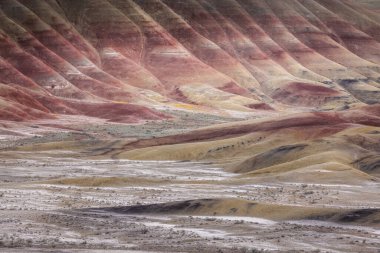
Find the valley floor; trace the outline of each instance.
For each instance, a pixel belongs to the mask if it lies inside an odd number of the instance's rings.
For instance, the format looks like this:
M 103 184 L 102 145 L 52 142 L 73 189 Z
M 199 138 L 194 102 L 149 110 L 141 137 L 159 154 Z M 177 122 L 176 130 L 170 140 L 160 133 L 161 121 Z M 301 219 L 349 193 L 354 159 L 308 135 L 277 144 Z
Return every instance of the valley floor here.
M 0 246 L 2 252 L 177 252 L 262 252 L 331 252 L 379 252 L 380 244 L 380 227 L 341 224 L 315 220 L 285 220 L 277 221 L 263 218 L 236 216 L 232 213 L 223 215 L 149 214 L 123 214 L 100 210 L 90 210 L 85 208 L 140 205 L 194 199 L 213 199 L 223 198 L 251 200 L 260 203 L 271 203 L 281 206 L 289 206 L 289 214 L 295 206 L 348 209 L 353 208 L 380 208 L 380 200 L 378 196 L 379 183 L 363 185 L 336 185 L 281 183 L 266 184 L 238 179 L 235 174 L 227 173 L 211 164 L 169 161 L 87 160 L 66 158 L 54 158 L 47 154 L 35 160 L 25 159 L 15 159 L 2 161 L 0 175 L 1 180 L 0 195 Z
M 376 175 L 366 176 L 356 168 L 337 170 L 315 166 L 306 170 L 318 176 L 315 180 L 310 177 L 306 180 L 294 177 L 291 170 L 287 177 L 277 178 L 276 173 L 255 176 L 236 173 L 223 167 L 222 158 L 217 162 L 202 160 L 198 162 L 114 159 L 111 155 L 140 140 L 152 141 L 163 136 L 186 133 L 194 129 L 233 121 L 233 119 L 178 111 L 175 119 L 156 123 L 151 121 L 141 125 L 128 125 L 96 121 L 96 119 L 65 116 L 59 119 L 20 123 L 1 122 L 0 136 L 0 252 L 7 252 L 164 252 L 238 252 L 349 252 L 380 253 L 380 202 L 379 195 L 380 183 Z M 228 145 L 217 140 L 199 148 L 209 148 L 215 151 L 216 157 L 232 159 L 229 149 L 219 149 L 219 145 Z M 260 136 L 270 136 L 274 141 L 277 135 L 261 131 L 238 140 L 250 142 L 259 136 L 259 143 L 267 141 Z M 256 141 L 249 145 L 235 146 L 241 154 L 256 154 Z M 357 128 L 373 138 L 378 134 L 371 128 Z M 138 156 L 140 151 L 137 147 L 133 154 Z M 184 149 L 192 150 L 192 142 Z M 339 173 L 346 175 L 339 181 Z M 284 136 L 297 137 L 285 132 Z M 375 150 L 377 146 L 373 144 L 370 148 Z M 268 148 L 273 148 L 270 141 Z

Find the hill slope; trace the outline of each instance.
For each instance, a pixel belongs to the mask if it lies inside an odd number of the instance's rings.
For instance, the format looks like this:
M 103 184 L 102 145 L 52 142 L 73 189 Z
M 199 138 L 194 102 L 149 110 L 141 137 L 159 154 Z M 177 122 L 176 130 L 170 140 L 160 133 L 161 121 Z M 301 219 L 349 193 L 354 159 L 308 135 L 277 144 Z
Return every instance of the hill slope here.
M 372 1 L 322 1 L 288 0 L 284 1 L 260 0 L 192 0 L 186 1 L 164 0 L 107 0 L 85 1 L 64 0 L 44 1 L 0 0 L 0 79 L 1 119 L 20 120 L 51 117 L 55 114 L 87 115 L 116 121 L 133 122 L 143 119 L 161 119 L 169 117 L 155 110 L 164 106 L 168 108 L 210 108 L 209 113 L 216 110 L 223 113 L 234 111 L 254 114 L 264 110 L 283 112 L 314 109 L 345 109 L 365 104 L 374 104 L 380 102 L 380 22 L 378 15 L 379 3 Z M 112 107 L 112 113 L 92 113 L 87 108 L 96 108 L 106 112 Z

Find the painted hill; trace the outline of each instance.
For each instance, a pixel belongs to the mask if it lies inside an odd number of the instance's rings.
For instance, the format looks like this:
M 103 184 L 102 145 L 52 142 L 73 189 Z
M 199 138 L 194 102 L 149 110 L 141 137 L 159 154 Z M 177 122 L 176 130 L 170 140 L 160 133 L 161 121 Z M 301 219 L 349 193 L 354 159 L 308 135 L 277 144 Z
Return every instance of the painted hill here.
M 140 120 L 155 120 L 171 117 L 159 108 L 188 108 L 210 113 L 247 113 L 292 112 L 314 110 L 341 110 L 379 103 L 380 99 L 380 5 L 378 1 L 324 0 L 305 1 L 301 0 L 190 0 L 186 1 L 166 0 L 43 0 L 0 0 L 0 120 L 24 120 L 56 117 L 60 114 L 85 115 L 120 122 L 136 122 Z

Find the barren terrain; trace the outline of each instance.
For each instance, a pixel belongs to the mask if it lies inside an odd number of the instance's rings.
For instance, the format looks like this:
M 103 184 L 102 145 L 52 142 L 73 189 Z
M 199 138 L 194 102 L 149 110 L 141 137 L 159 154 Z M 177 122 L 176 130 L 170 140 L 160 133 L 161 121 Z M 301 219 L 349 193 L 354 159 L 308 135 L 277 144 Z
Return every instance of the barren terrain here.
M 346 181 L 343 172 L 329 180 L 325 176 L 335 175 L 333 168 L 325 169 L 319 166 L 314 169 L 307 169 L 308 174 L 313 173 L 313 178 L 289 176 L 278 179 L 278 174 L 261 177 L 244 176 L 227 170 L 225 159 L 198 162 L 110 159 L 99 153 L 97 146 L 104 147 L 104 134 L 114 131 L 119 137 L 112 135 L 115 141 L 107 141 L 112 144 L 122 135 L 128 139 L 147 139 L 145 131 L 152 131 L 168 124 L 173 124 L 180 130 L 181 120 L 128 126 L 98 122 L 96 131 L 90 132 L 87 125 L 77 122 L 75 130 L 71 129 L 55 132 L 49 127 L 30 128 L 35 124 L 25 123 L 13 128 L 13 134 L 3 132 L 1 143 L 3 147 L 0 176 L 1 224 L 0 235 L 2 252 L 101 252 L 105 250 L 115 252 L 309 252 L 378 252 L 380 245 L 380 201 L 378 197 L 380 183 L 376 176 L 352 179 L 349 172 L 346 176 L 351 179 Z M 209 120 L 214 124 L 227 119 L 215 117 Z M 192 129 L 183 130 L 171 132 L 180 135 Z M 85 127 L 87 135 L 83 135 L 81 127 Z M 127 138 L 131 130 L 135 135 Z M 194 115 L 189 113 L 183 120 Z M 163 138 L 167 135 L 159 131 Z
M 365 208 L 376 208 L 379 218 L 380 200 L 368 203 L 368 199 L 377 200 L 379 183 L 368 183 L 364 185 L 341 185 L 278 183 L 265 184 L 237 179 L 232 175 L 210 165 L 200 163 L 182 162 L 165 162 L 115 161 L 107 160 L 89 161 L 40 157 L 38 161 L 19 159 L 3 163 L 1 178 L 7 178 L 1 185 L 1 237 L 2 247 L 16 248 L 5 252 L 23 252 L 27 249 L 42 252 L 73 252 L 81 249 L 102 250 L 143 250 L 151 252 L 251 252 L 262 249 L 273 252 L 287 252 L 293 250 L 310 252 L 317 249 L 330 252 L 378 252 L 380 245 L 380 232 L 378 224 L 365 221 L 336 223 L 317 216 L 333 209 L 336 213 Z M 218 206 L 205 211 L 189 210 L 179 210 L 169 207 L 162 213 L 142 208 L 139 213 L 117 212 L 100 208 L 116 206 L 131 206 L 197 199 L 227 199 L 236 199 L 226 206 L 227 210 Z M 238 199 L 259 203 L 272 204 L 271 213 L 256 211 L 245 214 L 238 211 L 245 206 Z M 296 215 L 307 216 L 314 212 L 315 216 L 305 221 Z M 308 206 L 311 210 L 297 210 Z
M 208 252 L 212 253 L 285 252 L 349 252 L 380 253 L 380 0 L 67 0 L 0 0 L 0 252 Z

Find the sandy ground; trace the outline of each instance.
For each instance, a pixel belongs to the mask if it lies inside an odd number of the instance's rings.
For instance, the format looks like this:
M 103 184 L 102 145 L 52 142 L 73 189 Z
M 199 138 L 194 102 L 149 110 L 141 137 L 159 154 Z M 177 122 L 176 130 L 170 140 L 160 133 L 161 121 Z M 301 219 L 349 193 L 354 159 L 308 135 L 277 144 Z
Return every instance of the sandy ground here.
M 263 251 L 274 252 L 380 252 L 380 229 L 375 227 L 364 227 L 316 221 L 274 221 L 252 217 L 218 216 L 203 217 L 199 216 L 167 215 L 126 215 L 107 212 L 82 210 L 83 208 L 121 206 L 156 203 L 203 198 L 239 198 L 266 203 L 287 204 L 307 206 L 351 208 L 356 207 L 380 207 L 378 195 L 379 184 L 350 186 L 346 185 L 327 185 L 286 183 L 280 184 L 261 184 L 257 182 L 244 182 L 236 178 L 234 174 L 225 172 L 210 164 L 171 161 L 163 162 L 153 161 L 101 160 L 95 161 L 91 160 L 54 158 L 47 154 L 35 160 L 12 159 L 1 162 L 0 168 L 0 246 L 2 252 L 105 252 L 101 250 L 120 252 L 259 252 Z

